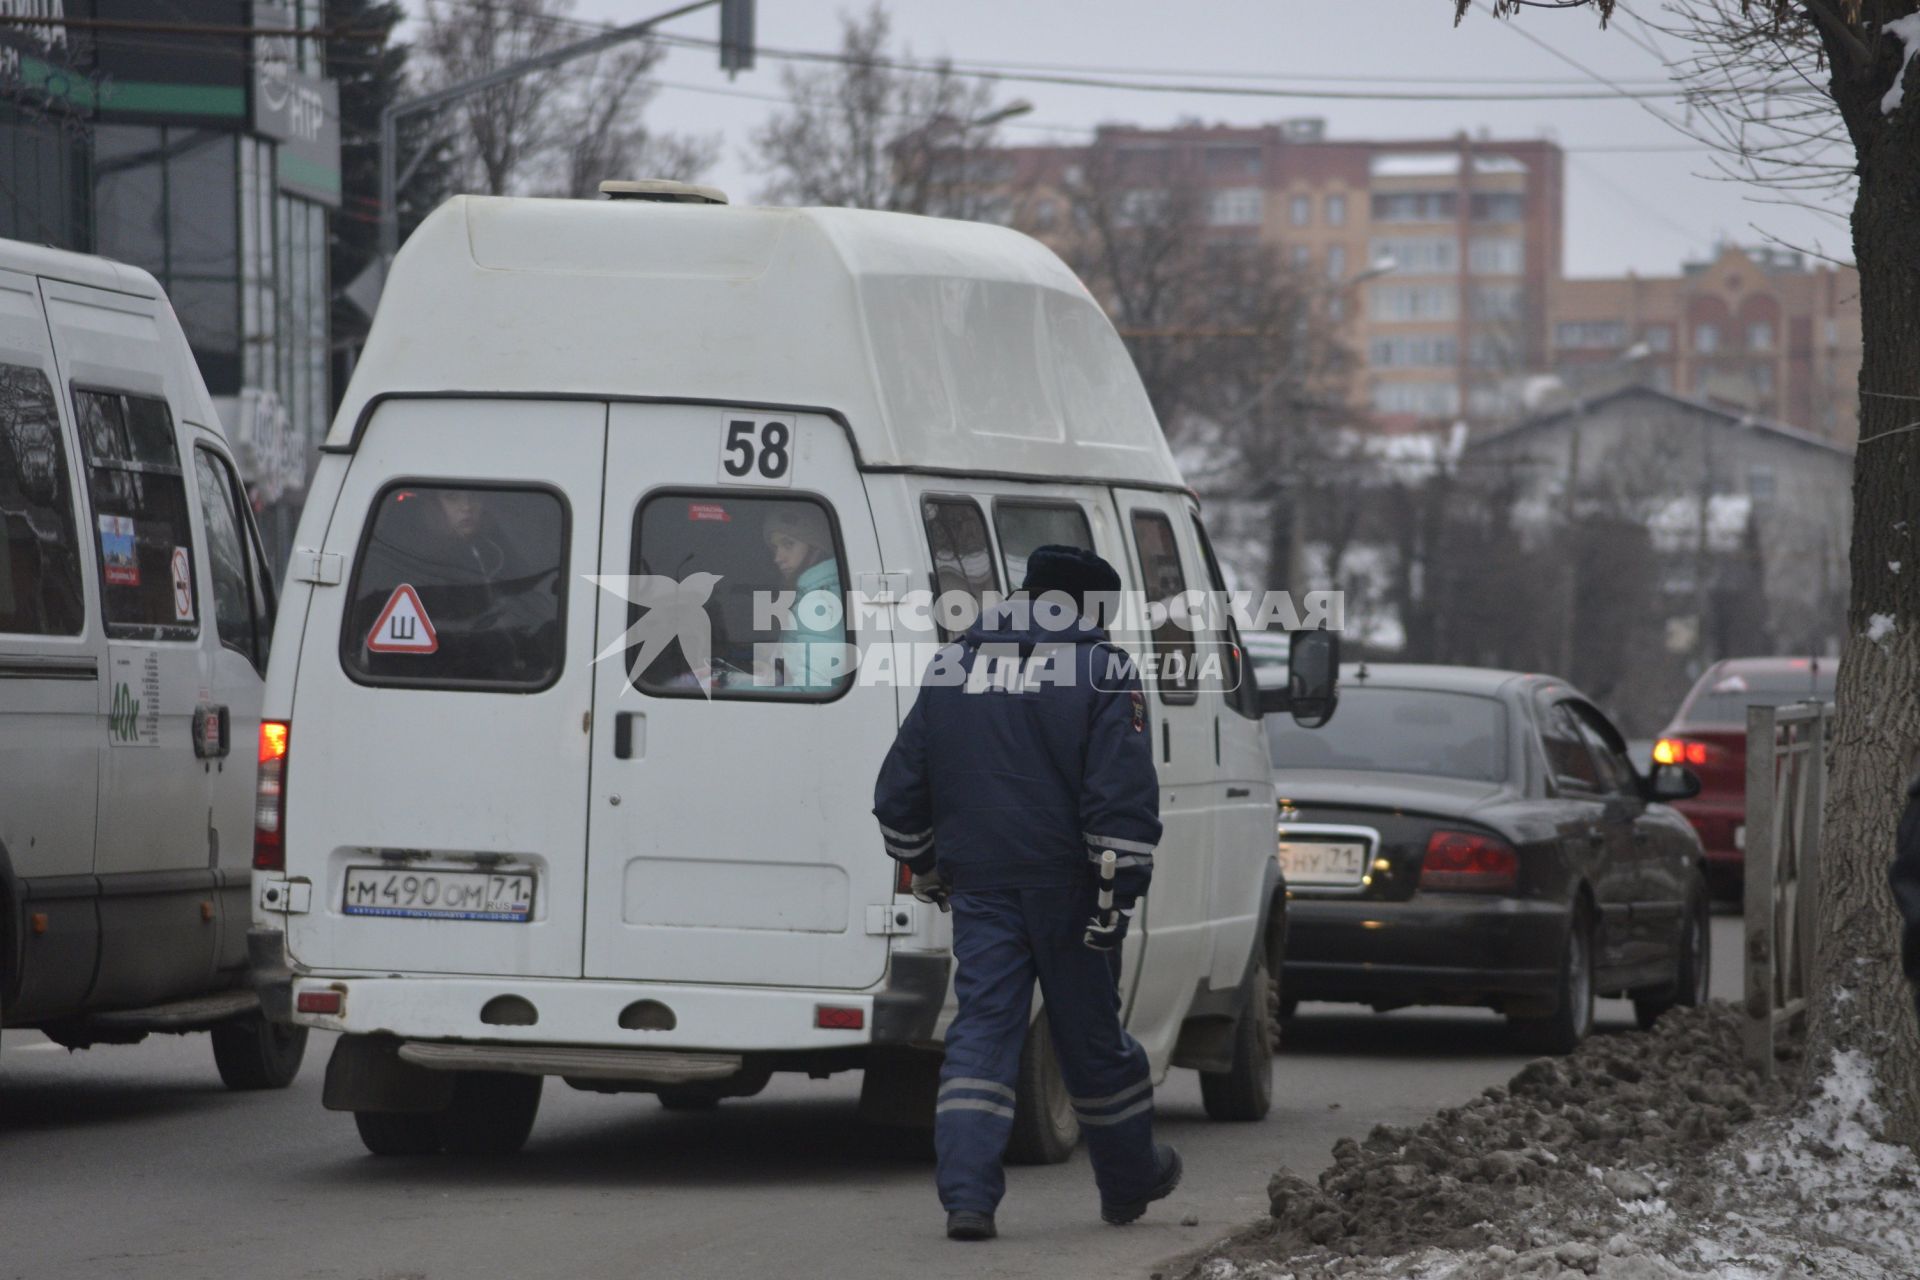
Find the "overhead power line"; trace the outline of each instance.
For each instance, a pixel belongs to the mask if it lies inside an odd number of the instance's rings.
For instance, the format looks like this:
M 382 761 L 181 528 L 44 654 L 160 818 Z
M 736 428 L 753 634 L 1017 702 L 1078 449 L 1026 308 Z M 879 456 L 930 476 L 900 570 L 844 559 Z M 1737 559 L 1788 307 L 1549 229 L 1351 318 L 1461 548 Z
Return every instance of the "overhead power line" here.
M 1673 100 L 1688 96 L 1685 89 L 1642 90 L 1616 86 L 1595 76 L 1603 87 L 1597 90 L 1474 92 L 1447 90 L 1401 90 L 1301 88 L 1174 82 L 1149 82 L 1091 75 L 1070 75 L 1006 70 L 994 65 L 882 57 L 863 59 L 836 52 L 774 48 L 761 44 L 756 53 L 769 59 L 808 63 L 871 65 L 885 69 L 999 82 L 1103 89 L 1159 94 L 1305 100 L 1358 101 L 1443 101 L 1488 102 L 1640 100 Z M 657 37 L 663 44 L 704 49 L 716 47 L 718 42 L 690 36 L 663 34 Z
M 0 26 L 31 28 L 55 27 L 90 31 L 220 37 L 290 37 L 308 39 L 354 38 L 381 34 L 378 30 L 335 27 L 273 28 L 259 26 L 147 20 L 52 17 L 0 14 Z
M 953 67 L 995 72 L 1059 72 L 1075 74 L 1133 76 L 1159 78 L 1180 77 L 1254 81 L 1352 83 L 1553 86 L 1586 85 L 1590 78 L 1567 76 L 1460 76 L 1365 72 L 1346 73 L 1318 71 L 1305 72 L 1241 69 L 1167 67 L 1059 62 L 1038 62 L 993 58 L 947 58 Z M 601 29 L 601 23 L 558 15 L 547 15 L 545 22 L 590 32 Z M 436 0 L 441 4 L 484 12 L 501 7 L 497 0 Z M 1651 90 L 1671 84 L 1669 76 L 1625 78 L 1618 83 Z M 673 41 L 699 47 L 713 47 L 717 42 L 682 36 Z M 930 69 L 940 63 L 912 60 L 921 69 Z M 845 57 L 820 51 L 821 56 Z

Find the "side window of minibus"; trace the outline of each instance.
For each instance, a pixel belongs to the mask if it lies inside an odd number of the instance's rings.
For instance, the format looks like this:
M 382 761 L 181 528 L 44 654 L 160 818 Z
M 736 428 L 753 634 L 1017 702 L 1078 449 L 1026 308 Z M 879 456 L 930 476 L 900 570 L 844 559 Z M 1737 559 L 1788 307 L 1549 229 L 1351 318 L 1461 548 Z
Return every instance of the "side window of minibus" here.
M 1163 513 L 1136 510 L 1131 517 L 1132 532 L 1149 602 L 1167 606 L 1165 619 L 1153 629 L 1154 668 L 1161 700 L 1170 706 L 1196 703 L 1198 696 L 1194 635 L 1173 606 L 1187 590 L 1173 525 Z
M 1011 590 L 1018 590 L 1024 581 L 1027 557 L 1038 547 L 1050 545 L 1064 545 L 1094 550 L 1094 541 L 1085 513 L 1077 504 L 1001 500 L 994 503 L 994 516 L 1007 582 Z
M 1221 668 L 1226 700 L 1241 716 L 1258 721 L 1261 717 L 1258 683 L 1253 675 L 1251 664 L 1245 661 L 1237 624 L 1228 608 L 1228 591 L 1216 553 L 1197 512 L 1190 512 L 1194 532 L 1208 576 L 1214 606 L 1218 611 L 1218 626 L 1213 635 L 1222 648 Z
M 266 603 L 258 597 L 258 572 L 252 563 L 237 502 L 237 483 L 227 463 L 206 447 L 195 447 L 196 478 L 214 586 L 215 625 L 222 644 L 246 656 L 258 671 L 265 672 L 268 635 L 262 623 Z
M 653 696 L 678 696 L 713 701 L 748 699 L 819 702 L 839 697 L 852 683 L 851 640 L 846 605 L 845 556 L 836 516 L 824 499 L 799 493 L 758 496 L 715 490 L 664 490 L 648 495 L 635 516 L 631 571 L 634 575 L 706 584 L 702 601 L 670 596 L 671 610 L 637 599 L 629 608 L 629 674 L 637 690 Z
M 84 596 L 66 446 L 62 438 L 54 392 L 43 372 L 29 367 L 0 363 L 0 633 L 40 635 L 78 635 L 84 627 Z
M 197 588 L 185 482 L 173 420 L 163 399 L 101 390 L 74 389 L 73 397 L 96 528 L 106 626 L 109 637 L 156 640 L 191 640 L 199 635 Z
M 975 500 L 958 497 L 927 497 L 922 500 L 922 513 L 933 564 L 933 589 L 937 600 L 954 592 L 970 597 L 977 608 L 984 605 L 988 596 L 1002 592 L 983 513 Z M 939 623 L 942 641 L 951 641 L 955 633 L 943 622 Z M 947 616 L 936 608 L 935 618 Z

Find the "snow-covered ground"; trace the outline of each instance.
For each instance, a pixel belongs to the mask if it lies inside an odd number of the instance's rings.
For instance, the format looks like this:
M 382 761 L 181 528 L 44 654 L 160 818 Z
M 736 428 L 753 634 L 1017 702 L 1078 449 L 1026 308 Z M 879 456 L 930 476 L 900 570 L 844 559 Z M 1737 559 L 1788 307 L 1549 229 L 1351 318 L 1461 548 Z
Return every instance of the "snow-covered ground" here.
M 1670 1013 L 1652 1033 L 1597 1038 L 1570 1059 L 1532 1062 L 1509 1085 L 1411 1131 L 1377 1131 L 1366 1143 L 1343 1148 L 1315 1186 L 1282 1170 L 1270 1189 L 1276 1214 L 1195 1268 L 1193 1280 L 1502 1280 L 1509 1276 L 1627 1280 L 1909 1280 L 1920 1275 L 1920 1163 L 1911 1151 L 1876 1140 L 1882 1118 L 1873 1101 L 1873 1064 L 1857 1052 L 1835 1056 L 1806 1104 L 1796 1104 L 1783 1082 L 1764 1083 L 1740 1066 L 1738 1012 L 1725 1005 Z

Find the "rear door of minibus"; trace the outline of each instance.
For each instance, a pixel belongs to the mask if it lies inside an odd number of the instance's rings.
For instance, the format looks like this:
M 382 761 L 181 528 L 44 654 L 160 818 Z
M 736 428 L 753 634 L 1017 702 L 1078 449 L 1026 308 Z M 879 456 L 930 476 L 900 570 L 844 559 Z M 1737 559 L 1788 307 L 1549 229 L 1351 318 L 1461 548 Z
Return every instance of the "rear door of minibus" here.
M 885 975 L 894 872 L 870 813 L 874 778 L 898 724 L 895 689 L 859 681 L 849 651 L 864 635 L 848 608 L 850 592 L 883 580 L 874 523 L 847 429 L 826 413 L 686 404 L 615 403 L 610 413 L 593 733 L 585 967 L 587 977 L 857 990 Z
M 311 911 L 289 916 L 289 951 L 304 966 L 336 971 L 572 976 L 580 974 L 596 596 L 606 403 L 476 398 L 387 399 L 374 410 L 352 456 L 327 531 L 320 563 L 339 566 L 340 582 L 315 589 L 303 634 L 288 739 L 283 825 L 288 875 L 313 882 Z

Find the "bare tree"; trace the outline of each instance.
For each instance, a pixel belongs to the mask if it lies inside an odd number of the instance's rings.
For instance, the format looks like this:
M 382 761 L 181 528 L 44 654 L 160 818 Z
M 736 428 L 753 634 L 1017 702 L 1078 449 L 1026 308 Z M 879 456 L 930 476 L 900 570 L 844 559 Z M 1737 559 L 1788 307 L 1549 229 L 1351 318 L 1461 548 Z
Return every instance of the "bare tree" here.
M 719 139 L 654 133 L 639 118 L 655 90 L 643 80 L 662 52 L 656 45 L 612 55 L 595 91 L 568 94 L 556 105 L 557 131 L 553 171 L 542 184 L 549 193 L 585 199 L 597 193 L 600 182 L 608 178 L 641 177 L 692 180 L 704 173 L 719 157 Z
M 1920 753 L 1920 590 L 1913 495 L 1920 487 L 1920 363 L 1911 358 L 1920 334 L 1920 222 L 1911 212 L 1920 205 L 1920 77 L 1912 73 L 1920 38 L 1920 0 L 1701 0 L 1681 7 L 1696 16 L 1704 73 L 1752 90 L 1723 94 L 1733 155 L 1759 177 L 1763 168 L 1818 184 L 1839 179 L 1851 198 L 1850 225 L 1860 279 L 1863 340 L 1847 637 L 1842 653 L 1822 862 L 1808 1054 L 1813 1073 L 1824 1071 L 1838 1051 L 1859 1051 L 1875 1062 L 1890 1136 L 1920 1146 L 1920 1034 L 1899 971 L 1895 914 L 1884 882 L 1908 769 Z M 1744 123 L 1779 102 L 1784 122 L 1774 136 L 1800 139 L 1807 150 L 1749 142 Z M 1770 90 L 1755 72 L 1792 79 L 1792 90 Z M 1594 0 L 1605 17 L 1616 7 L 1614 0 Z M 1821 158 L 1831 141 L 1838 158 Z M 1851 181 L 1830 166 L 1851 168 Z M 1836 117 L 1846 142 L 1830 127 Z
M 1055 237 L 1056 246 L 1106 308 L 1129 348 L 1157 414 L 1176 447 L 1186 446 L 1202 467 L 1234 477 L 1227 489 L 1270 508 L 1266 586 L 1287 586 L 1297 564 L 1305 521 L 1333 431 L 1351 421 L 1347 398 L 1353 361 L 1329 319 L 1329 291 L 1318 281 L 1286 266 L 1274 245 L 1212 227 L 1209 186 L 1194 157 L 1177 148 L 1138 154 L 1101 137 L 1056 174 L 1028 174 L 1020 206 L 1034 204 L 1040 187 L 1057 188 L 1070 210 L 1067 228 Z
M 664 52 L 657 43 L 645 41 L 525 75 L 462 99 L 451 107 L 454 158 L 463 187 L 491 194 L 534 193 L 582 197 L 594 194 L 601 179 L 626 176 L 695 178 L 717 158 L 718 142 L 650 133 L 640 119 L 654 91 L 645 78 Z M 476 0 L 472 3 L 426 0 L 420 50 L 427 63 L 427 87 L 440 87 L 467 80 L 580 39 L 593 28 L 570 18 L 572 0 Z
M 844 17 L 840 60 L 826 67 L 782 70 L 782 82 L 789 104 L 752 135 L 754 160 L 769 179 L 760 196 L 766 202 L 852 207 L 968 218 L 990 211 L 1001 198 L 991 168 L 998 158 L 995 120 L 1008 112 L 989 83 L 957 77 L 945 59 L 922 70 L 904 49 L 896 58 L 887 51 L 892 19 L 877 1 L 863 17 Z

